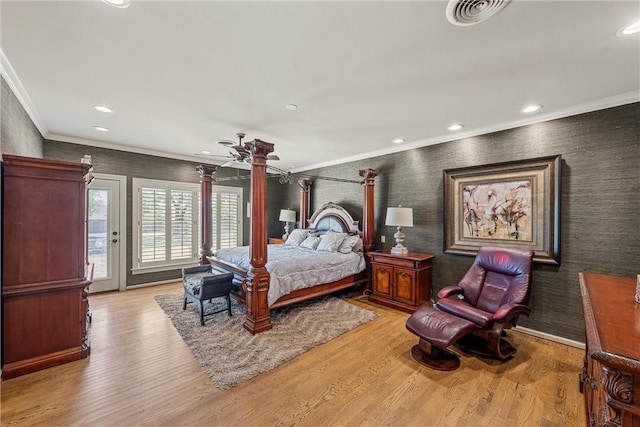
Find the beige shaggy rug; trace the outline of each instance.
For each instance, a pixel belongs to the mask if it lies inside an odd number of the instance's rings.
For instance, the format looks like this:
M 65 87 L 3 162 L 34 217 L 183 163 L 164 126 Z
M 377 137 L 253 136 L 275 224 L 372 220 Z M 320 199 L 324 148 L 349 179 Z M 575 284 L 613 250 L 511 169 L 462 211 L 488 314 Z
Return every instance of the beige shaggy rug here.
M 205 326 L 200 325 L 198 315 L 193 304 L 188 304 L 186 310 L 182 311 L 182 291 L 155 296 L 156 300 L 171 320 L 185 342 L 189 346 L 205 372 L 209 375 L 218 388 L 227 389 L 243 381 L 274 368 L 317 346 L 376 318 L 376 313 L 356 306 L 336 297 L 322 297 L 271 311 L 272 330 L 255 335 L 252 335 L 242 327 L 244 316 L 244 310 L 232 299 L 232 310 L 233 316 L 229 317 L 226 311 L 205 318 Z M 222 297 L 205 304 L 205 313 L 219 310 L 226 306 L 226 300 Z

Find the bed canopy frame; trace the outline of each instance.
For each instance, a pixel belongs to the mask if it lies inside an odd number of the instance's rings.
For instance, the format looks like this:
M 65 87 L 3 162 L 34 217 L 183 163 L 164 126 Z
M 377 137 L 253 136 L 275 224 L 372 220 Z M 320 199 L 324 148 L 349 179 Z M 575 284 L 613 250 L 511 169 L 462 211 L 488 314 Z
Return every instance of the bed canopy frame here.
M 217 165 L 201 165 L 196 168 L 200 175 L 201 193 L 201 229 L 202 243 L 200 249 L 200 264 L 213 263 L 233 272 L 235 277 L 234 282 L 241 284 L 243 292 L 232 296 L 247 309 L 243 327 L 253 334 L 259 333 L 271 329 L 270 309 L 283 306 L 322 295 L 368 281 L 369 266 L 361 275 L 296 291 L 282 297 L 270 307 L 267 302 L 267 294 L 269 289 L 270 275 L 265 266 L 267 262 L 267 220 L 266 203 L 267 155 L 274 151 L 274 144 L 258 139 L 244 144 L 251 153 L 250 193 L 251 213 L 251 228 L 249 250 L 251 268 L 247 270 L 226 262 L 212 258 L 211 246 L 212 216 L 210 200 L 212 193 L 213 176 L 218 169 Z M 362 229 L 359 233 L 362 238 L 365 253 L 373 249 L 375 242 L 374 217 L 374 182 L 378 171 L 374 169 L 364 169 L 359 171 L 364 189 L 363 221 Z M 311 180 L 301 179 L 297 181 L 300 191 L 300 208 L 301 228 L 307 228 L 311 223 L 309 215 L 309 195 Z M 347 213 L 341 221 L 348 222 L 350 218 L 352 223 L 347 227 L 358 227 Z M 338 212 L 328 212 L 340 217 Z

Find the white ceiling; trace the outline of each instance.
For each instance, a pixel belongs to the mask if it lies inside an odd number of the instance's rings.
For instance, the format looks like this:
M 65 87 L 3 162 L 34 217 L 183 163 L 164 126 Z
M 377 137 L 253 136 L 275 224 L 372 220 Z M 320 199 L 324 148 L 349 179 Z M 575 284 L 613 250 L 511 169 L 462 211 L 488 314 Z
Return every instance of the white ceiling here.
M 0 1 L 2 72 L 46 138 L 185 158 L 205 149 L 224 156 L 228 150 L 215 142 L 220 139 L 235 139 L 236 131 L 271 142 L 281 160 L 272 164 L 281 168 L 299 170 L 415 147 L 640 100 L 640 35 L 616 37 L 617 30 L 640 19 L 640 1 L 514 1 L 486 22 L 466 27 L 450 25 L 445 16 L 446 1 L 373 2 L 365 1 L 286 2 L 150 1 L 132 0 L 129 9 L 116 9 L 97 1 Z M 545 105 L 540 112 L 527 116 L 518 111 L 530 102 Z M 116 113 L 106 115 L 91 108 L 98 103 L 112 107 Z M 457 121 L 466 124 L 464 129 L 454 134 L 446 128 Z M 112 129 L 104 134 L 92 129 L 96 124 Z M 292 102 L 300 109 L 290 112 L 283 107 Z M 405 138 L 405 144 L 391 144 L 392 139 Z

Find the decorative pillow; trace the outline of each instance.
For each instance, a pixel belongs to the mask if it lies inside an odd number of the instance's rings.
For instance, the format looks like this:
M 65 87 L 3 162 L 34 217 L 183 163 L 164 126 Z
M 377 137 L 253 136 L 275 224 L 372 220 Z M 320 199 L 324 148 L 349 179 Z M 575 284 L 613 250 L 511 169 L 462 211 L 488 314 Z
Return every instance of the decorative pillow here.
M 308 230 L 304 229 L 294 229 L 290 234 L 287 239 L 285 244 L 287 245 L 296 246 L 300 246 L 301 244 L 306 238 L 309 234 Z
M 323 236 L 317 248 L 318 251 L 336 252 L 344 240 L 346 236 L 345 234 L 332 231 L 327 231 Z
M 320 236 L 314 235 L 308 235 L 305 239 L 300 245 L 300 247 L 311 249 L 315 250 L 318 246 L 321 240 Z
M 350 235 L 352 236 L 347 236 L 343 241 L 338 249 L 338 252 L 342 253 L 347 254 L 353 251 L 358 241 L 362 242 L 361 241 L 360 237 L 357 235 Z
M 359 237 L 357 241 L 352 250 L 354 252 L 363 252 L 364 248 L 362 239 Z

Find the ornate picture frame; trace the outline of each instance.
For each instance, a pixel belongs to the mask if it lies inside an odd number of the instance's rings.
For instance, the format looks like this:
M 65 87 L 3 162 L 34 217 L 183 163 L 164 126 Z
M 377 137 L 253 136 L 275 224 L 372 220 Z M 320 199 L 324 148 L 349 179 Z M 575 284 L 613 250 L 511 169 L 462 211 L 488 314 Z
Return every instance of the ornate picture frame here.
M 480 246 L 491 245 L 535 250 L 534 262 L 559 265 L 560 261 L 560 207 L 561 155 L 540 158 L 444 170 L 444 253 L 475 256 Z

